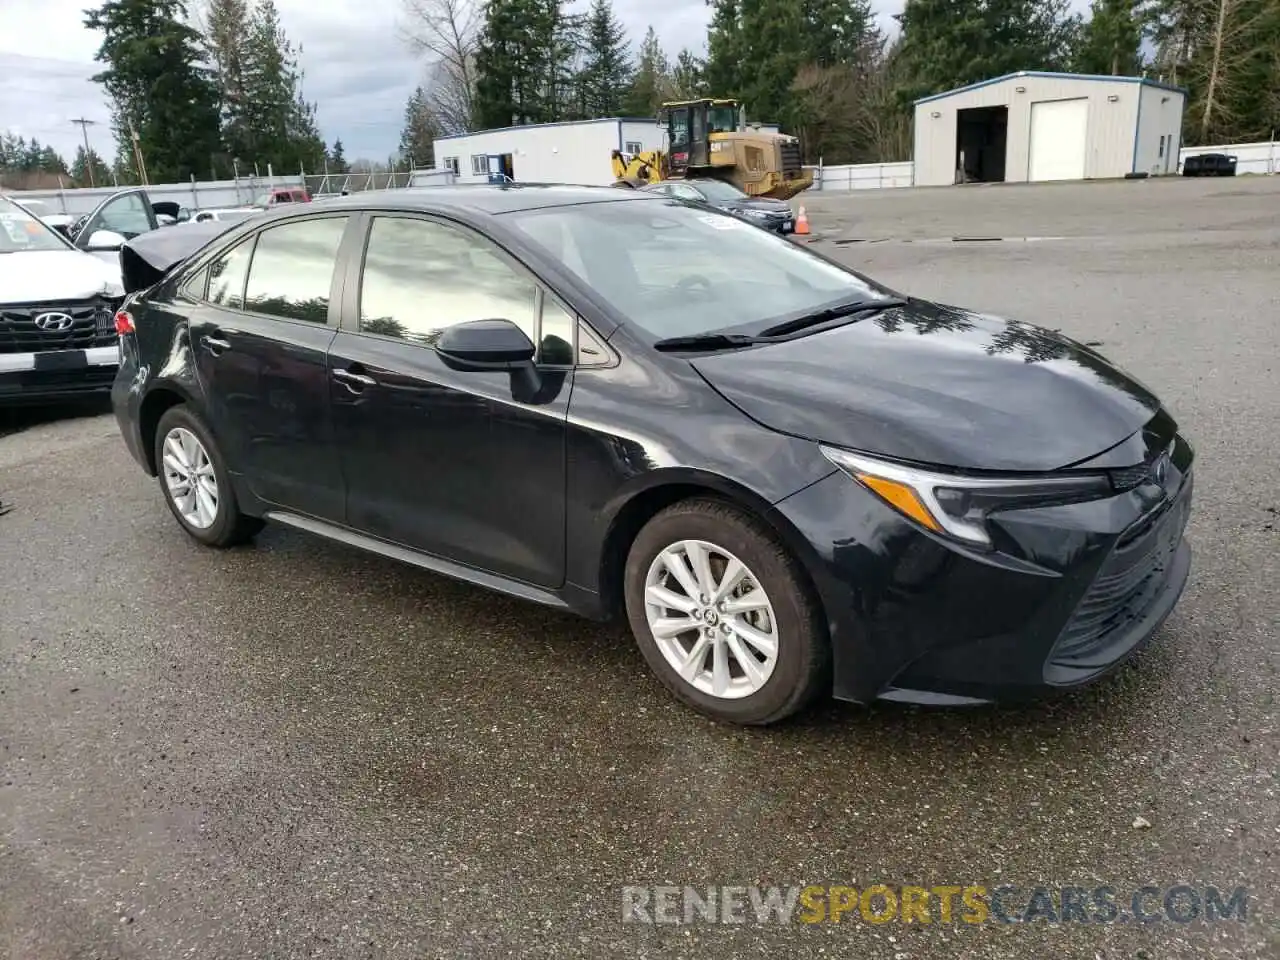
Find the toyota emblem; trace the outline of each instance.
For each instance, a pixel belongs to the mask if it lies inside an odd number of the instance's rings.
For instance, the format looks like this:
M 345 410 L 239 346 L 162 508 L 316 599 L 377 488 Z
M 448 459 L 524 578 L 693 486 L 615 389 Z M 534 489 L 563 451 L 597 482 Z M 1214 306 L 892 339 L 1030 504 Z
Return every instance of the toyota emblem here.
M 1162 487 L 1165 485 L 1170 464 L 1170 459 L 1168 453 L 1163 453 L 1152 463 L 1151 470 L 1151 476 L 1154 483 Z
M 70 329 L 74 323 L 74 318 L 65 313 L 57 312 L 47 312 L 36 316 L 33 321 L 37 328 L 47 332 L 62 332 Z

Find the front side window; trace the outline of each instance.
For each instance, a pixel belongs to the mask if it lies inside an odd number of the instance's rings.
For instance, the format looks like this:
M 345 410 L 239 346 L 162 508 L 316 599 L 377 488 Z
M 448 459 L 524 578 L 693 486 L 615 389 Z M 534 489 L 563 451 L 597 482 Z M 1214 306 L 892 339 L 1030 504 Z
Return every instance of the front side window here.
M 269 228 L 259 234 L 250 266 L 245 296 L 245 310 L 282 318 L 323 324 L 327 322 L 331 285 L 339 247 L 348 218 L 344 216 L 296 221 Z
M 97 230 L 103 229 L 115 232 L 131 239 L 152 229 L 146 204 L 139 193 L 130 193 L 109 202 L 100 212 L 96 223 L 90 227 L 89 234 Z
M 488 242 L 472 233 L 434 221 L 397 217 L 375 217 L 371 225 L 361 282 L 359 323 L 361 332 L 390 336 L 426 346 L 433 345 L 443 331 L 454 324 L 481 319 L 506 319 L 518 325 L 535 342 L 536 284 L 509 265 Z
M 631 325 L 657 339 L 737 328 L 748 331 L 840 302 L 893 296 L 890 292 L 779 237 L 723 212 L 653 198 L 525 211 L 508 215 L 510 222 L 579 277 Z

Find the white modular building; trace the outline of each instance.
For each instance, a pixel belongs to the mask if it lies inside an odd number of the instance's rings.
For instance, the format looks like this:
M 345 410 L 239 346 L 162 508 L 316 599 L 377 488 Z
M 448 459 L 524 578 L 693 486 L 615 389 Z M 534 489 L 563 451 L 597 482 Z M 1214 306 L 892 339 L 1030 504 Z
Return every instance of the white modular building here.
M 493 175 L 504 175 L 516 182 L 610 185 L 614 182 L 611 155 L 614 150 L 632 154 L 665 147 L 663 128 L 653 119 L 608 118 L 593 120 L 514 126 L 439 138 L 434 140 L 435 166 L 441 169 L 451 169 L 460 183 L 488 182 Z
M 1022 71 L 918 100 L 914 107 L 914 184 L 921 187 L 970 182 L 1029 182 L 1155 175 L 1177 172 L 1186 91 L 1146 78 L 1066 74 Z

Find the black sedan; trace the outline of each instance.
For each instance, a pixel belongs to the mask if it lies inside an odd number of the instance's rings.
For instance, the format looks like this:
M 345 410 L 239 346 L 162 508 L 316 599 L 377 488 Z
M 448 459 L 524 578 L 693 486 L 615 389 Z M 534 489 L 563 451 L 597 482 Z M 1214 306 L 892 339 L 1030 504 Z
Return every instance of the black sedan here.
M 788 202 L 771 198 L 751 197 L 730 183 L 712 178 L 691 178 L 676 180 L 664 181 L 644 187 L 643 191 L 686 201 L 703 204 L 743 218 L 766 229 L 785 234 L 795 232 L 795 216 Z
M 593 619 L 624 614 L 653 672 L 683 701 L 719 719 L 758 725 L 782 719 L 822 692 L 862 703 L 878 698 L 941 704 L 972 703 L 1074 686 L 1101 676 L 1143 645 L 1172 610 L 1188 576 L 1193 450 L 1156 396 L 1082 344 L 1033 326 L 899 295 L 844 267 L 730 216 L 643 193 L 602 188 L 473 186 L 353 196 L 258 217 L 209 240 L 170 230 L 131 242 L 125 258 L 130 298 L 117 318 L 124 356 L 113 399 L 125 441 L 188 535 L 214 548 L 246 541 L 269 520 Z

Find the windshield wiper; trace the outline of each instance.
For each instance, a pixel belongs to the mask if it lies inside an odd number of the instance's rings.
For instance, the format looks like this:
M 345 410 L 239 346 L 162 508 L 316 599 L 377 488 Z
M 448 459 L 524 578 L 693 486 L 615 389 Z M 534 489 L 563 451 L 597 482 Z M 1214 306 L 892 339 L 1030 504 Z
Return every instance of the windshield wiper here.
M 880 299 L 852 301 L 817 311 L 771 326 L 760 332 L 757 336 L 762 338 L 783 336 L 833 320 L 855 315 L 864 312 L 877 311 L 905 305 L 905 300 L 894 298 L 882 298 Z
M 760 342 L 759 338 L 742 334 L 708 333 L 673 337 L 659 340 L 653 344 L 654 349 L 661 351 L 730 349 L 751 346 Z

